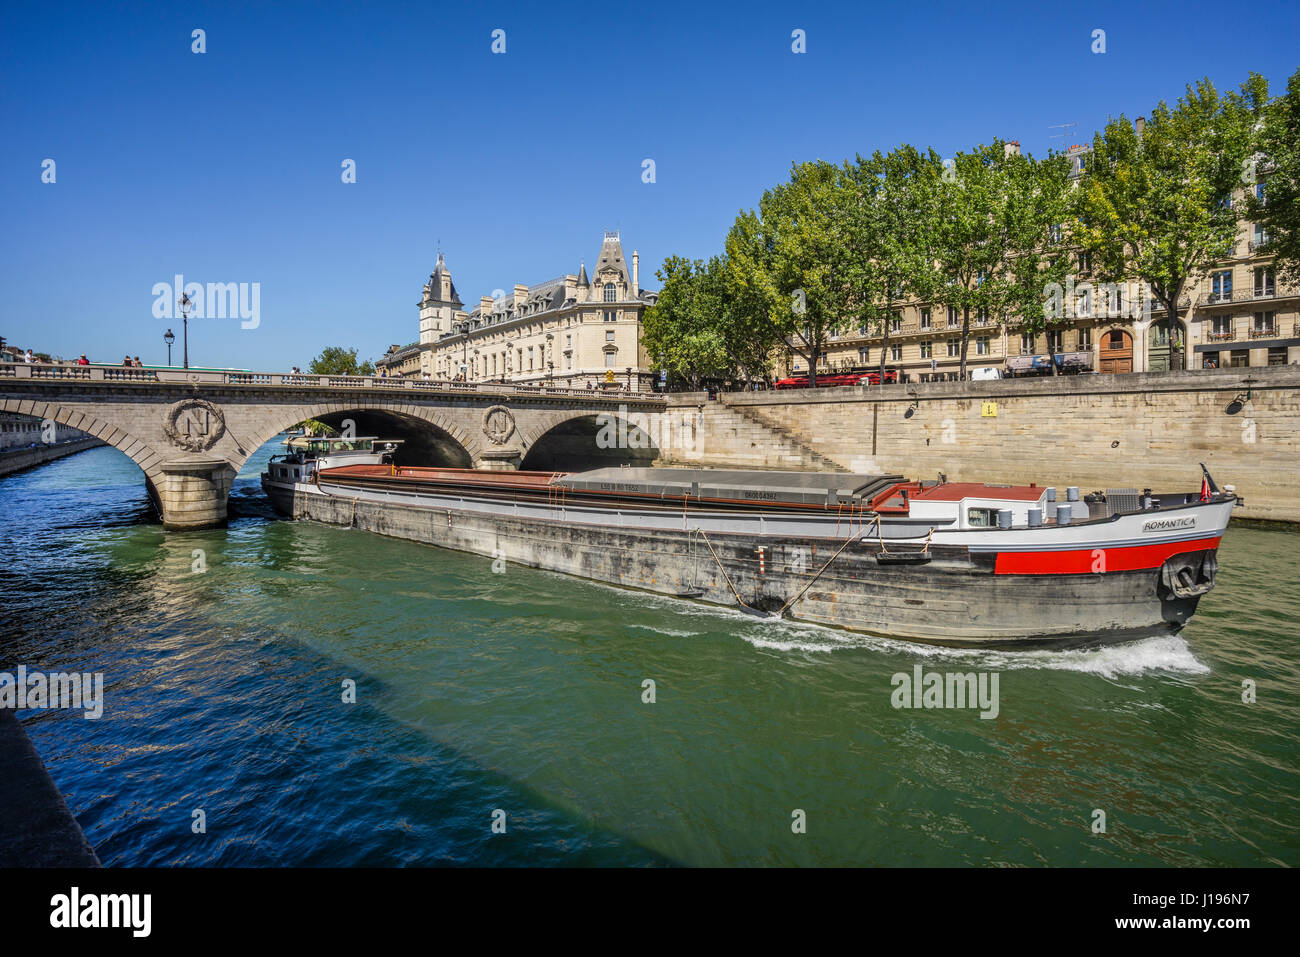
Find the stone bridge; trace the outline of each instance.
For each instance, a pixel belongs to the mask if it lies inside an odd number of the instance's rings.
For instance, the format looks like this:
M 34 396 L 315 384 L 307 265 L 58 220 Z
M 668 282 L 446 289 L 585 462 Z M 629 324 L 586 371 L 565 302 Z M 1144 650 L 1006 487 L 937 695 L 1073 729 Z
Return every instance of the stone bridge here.
M 150 493 L 166 528 L 198 528 L 221 524 L 226 520 L 228 493 L 239 469 L 255 451 L 291 425 L 313 418 L 337 427 L 352 418 L 357 434 L 404 439 L 399 463 L 496 469 L 593 467 L 622 461 L 648 463 L 657 454 L 650 436 L 609 450 L 596 440 L 603 424 L 631 418 L 633 433 L 663 410 L 664 399 L 652 394 L 415 379 L 88 366 L 9 364 L 0 366 L 0 410 L 47 419 L 90 433 L 122 451 L 143 470 Z

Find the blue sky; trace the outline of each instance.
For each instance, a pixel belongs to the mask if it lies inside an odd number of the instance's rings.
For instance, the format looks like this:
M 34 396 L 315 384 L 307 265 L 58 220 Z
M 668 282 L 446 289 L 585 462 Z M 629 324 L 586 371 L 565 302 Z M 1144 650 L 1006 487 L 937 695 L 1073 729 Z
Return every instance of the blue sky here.
M 418 338 L 416 301 L 441 245 L 463 300 L 560 275 L 596 257 L 604 228 L 621 230 L 627 252 L 641 251 L 641 284 L 655 288 L 654 270 L 669 253 L 701 258 L 717 252 L 733 218 L 787 174 L 791 161 L 844 158 L 908 141 L 946 155 L 995 138 L 1017 139 L 1036 156 L 1057 145 L 1052 124 L 1075 122 L 1083 138 L 1119 112 L 1134 118 L 1202 76 L 1235 88 L 1254 69 L 1278 92 L 1300 63 L 1300 5 L 1268 0 L 1240 8 L 1204 3 L 975 4 L 934 1 L 914 4 L 418 3 L 5 4 L 0 15 L 0 278 L 0 333 L 13 344 L 115 362 L 127 353 L 161 364 L 167 320 L 153 317 L 154 285 L 181 273 L 187 281 L 260 283 L 260 323 L 252 329 L 231 318 L 191 321 L 191 364 L 257 369 L 303 366 L 326 345 L 356 346 L 364 357 Z M 206 30 L 206 54 L 190 52 L 195 28 Z M 806 30 L 807 53 L 790 51 L 794 29 Z M 340 182 L 344 159 L 356 161 L 357 183 Z M 494 29 L 505 30 L 506 53 L 491 53 Z M 41 182 L 43 160 L 55 160 L 55 183 Z M 654 159 L 656 182 L 641 182 L 645 158 Z M 1091 52 L 1096 29 L 1105 30 L 1105 53 Z

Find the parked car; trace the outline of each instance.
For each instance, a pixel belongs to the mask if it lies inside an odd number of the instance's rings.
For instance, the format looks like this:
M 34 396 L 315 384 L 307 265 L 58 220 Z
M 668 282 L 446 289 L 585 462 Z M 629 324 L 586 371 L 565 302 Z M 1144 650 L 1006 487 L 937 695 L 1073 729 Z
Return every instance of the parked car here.
M 857 372 L 830 374 L 818 374 L 816 378 L 816 387 L 823 388 L 842 386 L 852 386 L 861 384 L 876 385 L 880 384 L 880 373 L 876 371 L 859 371 Z M 807 374 L 778 379 L 773 386 L 777 389 L 809 388 L 809 383 Z M 893 383 L 898 381 L 898 371 L 888 368 L 885 372 L 885 383 Z
M 989 380 L 994 380 L 1004 378 L 1002 369 L 995 367 L 980 367 L 972 370 L 970 374 L 970 379 L 974 381 Z

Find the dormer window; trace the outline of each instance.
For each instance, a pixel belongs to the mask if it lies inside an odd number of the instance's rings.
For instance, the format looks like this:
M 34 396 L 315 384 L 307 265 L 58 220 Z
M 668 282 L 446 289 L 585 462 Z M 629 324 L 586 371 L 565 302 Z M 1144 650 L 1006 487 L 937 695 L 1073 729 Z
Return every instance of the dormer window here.
M 606 283 L 604 286 L 604 302 L 616 302 L 616 288 L 614 283 Z

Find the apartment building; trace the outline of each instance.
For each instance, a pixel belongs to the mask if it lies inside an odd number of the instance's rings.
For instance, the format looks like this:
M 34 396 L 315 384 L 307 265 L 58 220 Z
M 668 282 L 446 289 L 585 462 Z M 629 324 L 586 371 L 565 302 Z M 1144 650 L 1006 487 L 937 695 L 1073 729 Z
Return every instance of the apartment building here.
M 657 299 L 657 294 L 639 287 L 639 254 L 634 250 L 630 264 L 625 258 L 618 231 L 606 231 L 589 278 L 584 259 L 577 274 L 567 274 L 540 283 L 515 285 L 509 294 L 482 297 L 472 310 L 465 312 L 441 253 L 420 301 L 419 367 L 413 367 L 407 348 L 379 362 L 395 368 L 390 374 L 418 375 L 441 379 L 632 391 L 650 391 L 655 374 L 642 342 L 642 316 Z
M 966 369 L 994 367 L 1009 375 L 1049 371 L 1053 360 L 1063 371 L 1120 373 L 1190 368 L 1300 364 L 1300 286 L 1280 284 L 1271 258 L 1257 252 L 1266 237 L 1261 226 L 1245 218 L 1245 200 L 1251 193 L 1267 201 L 1267 179 L 1238 188 L 1231 202 L 1243 211 L 1236 244 L 1227 256 L 1190 281 L 1179 304 L 1180 320 L 1171 325 L 1164 307 L 1152 299 L 1143 284 L 1134 281 L 1111 288 L 1095 281 L 1087 253 L 1075 253 L 1075 276 L 1065 289 L 1066 319 L 1034 337 L 1024 333 L 1014 319 L 1000 324 L 985 314 L 972 317 Z M 961 315 L 942 305 L 914 302 L 901 305 L 890 325 L 888 342 L 878 329 L 862 328 L 834 337 L 820 358 L 818 371 L 832 372 L 878 367 L 882 348 L 886 364 L 911 381 L 957 379 L 960 373 Z M 1084 172 L 1091 146 L 1070 147 L 1073 177 Z M 784 374 L 806 374 L 806 365 L 799 356 L 784 356 Z

